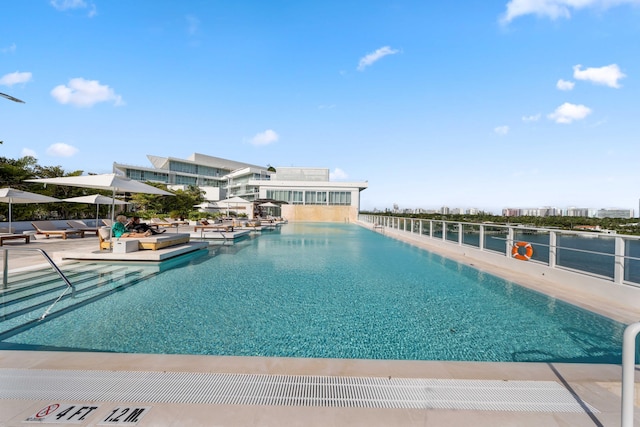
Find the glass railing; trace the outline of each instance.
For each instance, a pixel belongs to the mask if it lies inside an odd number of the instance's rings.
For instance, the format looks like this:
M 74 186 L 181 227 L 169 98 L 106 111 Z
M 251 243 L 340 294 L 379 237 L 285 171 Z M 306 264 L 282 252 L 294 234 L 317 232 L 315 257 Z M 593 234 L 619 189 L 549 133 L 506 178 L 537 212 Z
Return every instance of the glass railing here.
M 493 252 L 507 256 L 519 255 L 528 261 L 547 265 L 552 268 L 562 268 L 626 284 L 640 285 L 640 236 L 634 236 L 530 227 L 511 225 L 469 223 L 449 221 L 361 214 L 359 218 L 363 222 L 423 236 L 429 239 L 435 239 L 448 243 L 473 247 L 481 251 Z

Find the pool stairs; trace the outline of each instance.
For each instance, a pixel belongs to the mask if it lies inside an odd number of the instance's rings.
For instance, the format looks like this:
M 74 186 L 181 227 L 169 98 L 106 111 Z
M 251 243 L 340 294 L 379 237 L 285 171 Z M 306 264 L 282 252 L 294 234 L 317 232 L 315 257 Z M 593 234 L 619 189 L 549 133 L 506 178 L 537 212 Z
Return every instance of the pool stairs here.
M 4 347 L 2 341 L 41 323 L 47 321 L 137 283 L 157 273 L 159 269 L 140 266 L 127 266 L 102 263 L 78 263 L 65 264 L 61 270 L 73 285 L 72 289 L 57 275 L 47 268 L 12 274 L 7 289 L 0 290 L 0 348 Z

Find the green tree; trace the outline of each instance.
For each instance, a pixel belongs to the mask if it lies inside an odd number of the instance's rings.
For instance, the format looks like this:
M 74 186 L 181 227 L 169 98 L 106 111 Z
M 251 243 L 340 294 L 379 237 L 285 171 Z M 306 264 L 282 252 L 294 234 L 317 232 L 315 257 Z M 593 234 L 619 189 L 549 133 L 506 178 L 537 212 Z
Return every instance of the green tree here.
M 0 157 L 0 183 L 2 187 L 8 186 L 19 189 L 25 190 L 27 186 L 23 181 L 27 179 L 35 178 L 36 177 L 37 160 L 31 156 L 26 156 L 16 160 L 4 157 Z
M 195 210 L 193 206 L 204 201 L 204 192 L 196 186 L 192 185 L 185 190 L 179 190 L 175 191 L 175 197 L 165 197 L 165 211 L 174 217 L 179 217 L 183 219 L 189 216 L 190 212 Z

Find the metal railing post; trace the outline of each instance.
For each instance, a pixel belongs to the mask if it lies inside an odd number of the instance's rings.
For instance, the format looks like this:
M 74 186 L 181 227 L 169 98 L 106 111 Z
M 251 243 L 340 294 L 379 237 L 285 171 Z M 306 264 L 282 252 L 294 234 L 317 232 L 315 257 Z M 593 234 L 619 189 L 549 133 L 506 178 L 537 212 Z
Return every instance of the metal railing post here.
M 622 392 L 621 427 L 633 427 L 634 421 L 635 380 L 635 359 L 636 337 L 640 331 L 640 321 L 627 326 L 624 332 L 623 339 L 622 370 Z
M 553 231 L 552 230 L 549 234 L 549 267 L 554 268 L 556 267 L 557 259 L 557 250 L 556 252 L 557 244 L 557 232 Z
M 511 248 L 513 247 L 514 243 L 514 230 L 513 228 L 509 226 L 508 229 L 508 234 L 506 242 L 505 254 L 507 257 L 511 257 Z
M 624 280 L 625 262 L 625 240 L 621 237 L 615 237 L 615 246 L 614 269 L 614 283 L 618 284 L 622 284 Z
M 7 289 L 8 285 L 8 251 L 6 248 L 2 248 L 3 254 L 3 272 L 2 289 Z

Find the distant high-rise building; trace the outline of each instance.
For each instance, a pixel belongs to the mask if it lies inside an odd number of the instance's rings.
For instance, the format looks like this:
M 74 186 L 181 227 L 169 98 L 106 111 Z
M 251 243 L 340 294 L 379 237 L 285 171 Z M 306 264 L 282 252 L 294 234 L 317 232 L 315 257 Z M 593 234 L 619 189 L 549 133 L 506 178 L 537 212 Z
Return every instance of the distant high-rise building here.
M 589 210 L 590 209 L 586 208 L 569 207 L 566 211 L 566 216 L 573 217 L 589 217 Z
M 597 211 L 597 218 L 632 218 L 634 215 L 634 211 L 629 209 L 609 208 L 604 208 Z

